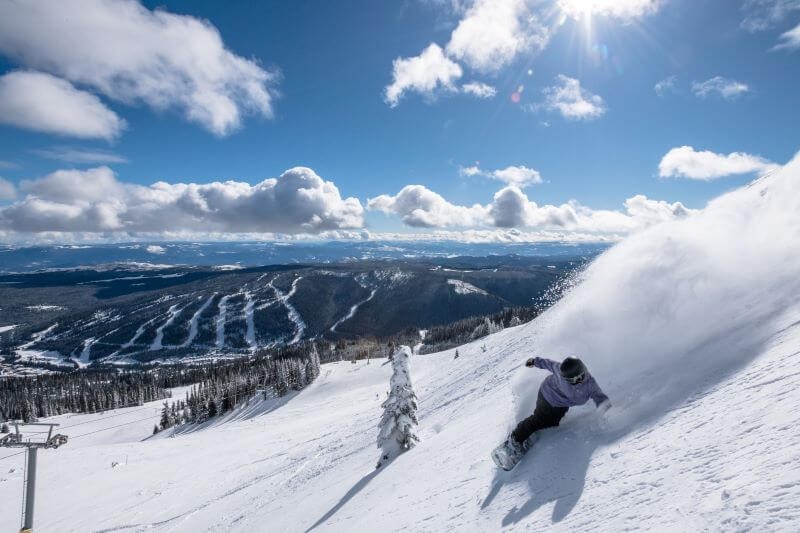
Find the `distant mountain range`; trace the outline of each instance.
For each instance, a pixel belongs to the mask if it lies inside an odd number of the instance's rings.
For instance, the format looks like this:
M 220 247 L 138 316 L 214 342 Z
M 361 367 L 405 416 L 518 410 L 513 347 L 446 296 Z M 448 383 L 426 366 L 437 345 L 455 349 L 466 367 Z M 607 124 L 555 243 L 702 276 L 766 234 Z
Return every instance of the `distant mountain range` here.
M 102 265 L 118 265 L 136 268 L 151 266 L 222 266 L 249 267 L 274 264 L 317 264 L 347 262 L 363 260 L 405 260 L 424 257 L 431 258 L 465 256 L 480 257 L 510 254 L 533 257 L 555 256 L 566 257 L 593 256 L 607 248 L 608 244 L 586 243 L 470 243 L 447 241 L 350 241 L 232 242 L 189 243 L 185 242 L 155 242 L 85 245 L 27 246 L 0 245 L 0 272 L 10 273 L 70 268 L 96 268 Z
M 203 267 L 148 267 L 114 266 L 0 275 L 0 345 L 6 364 L 28 364 L 43 363 L 75 367 L 100 361 L 120 364 L 249 353 L 256 349 L 294 343 L 306 339 L 331 339 L 391 335 L 410 328 L 422 329 L 477 315 L 493 313 L 510 306 L 528 306 L 536 303 L 555 282 L 583 263 L 587 256 L 526 257 L 510 255 L 394 261 L 361 260 L 327 265 L 284 265 L 229 270 Z

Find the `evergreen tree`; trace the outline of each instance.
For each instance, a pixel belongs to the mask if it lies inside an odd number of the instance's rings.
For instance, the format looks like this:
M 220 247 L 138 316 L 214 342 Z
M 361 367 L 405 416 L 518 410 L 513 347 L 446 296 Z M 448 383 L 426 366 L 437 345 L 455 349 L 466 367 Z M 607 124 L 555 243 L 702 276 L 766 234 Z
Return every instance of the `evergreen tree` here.
M 160 426 L 162 430 L 169 428 L 172 425 L 171 422 L 170 410 L 167 402 L 165 401 L 163 404 L 162 414 L 161 415 Z
M 0 427 L 0 433 L 9 433 L 10 431 L 8 424 L 4 422 Z
M 408 346 L 400 346 L 394 353 L 392 357 L 393 372 L 390 381 L 390 389 L 388 397 L 381 406 L 384 410 L 383 415 L 379 423 L 379 432 L 376 444 L 381 451 L 381 456 L 376 467 L 377 468 L 400 453 L 413 447 L 419 439 L 416 434 L 416 427 L 418 423 L 416 415 L 417 404 L 411 381 L 409 364 L 412 353 Z

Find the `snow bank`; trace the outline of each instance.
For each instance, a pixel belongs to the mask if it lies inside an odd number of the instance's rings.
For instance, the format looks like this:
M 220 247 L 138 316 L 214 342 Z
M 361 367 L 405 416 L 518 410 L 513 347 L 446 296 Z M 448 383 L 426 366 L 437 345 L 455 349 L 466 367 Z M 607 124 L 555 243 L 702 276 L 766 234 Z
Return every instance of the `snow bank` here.
M 648 416 L 663 412 L 704 385 L 717 382 L 756 356 L 768 338 L 800 318 L 798 310 L 800 250 L 800 155 L 773 175 L 713 200 L 705 209 L 683 220 L 665 223 L 629 238 L 607 251 L 588 267 L 579 283 L 553 308 L 536 321 L 542 332 L 533 348 L 537 354 L 557 359 L 570 355 L 582 357 L 617 406 L 611 421 L 621 429 Z M 539 375 L 521 370 L 514 385 L 519 417 L 530 412 L 535 402 Z

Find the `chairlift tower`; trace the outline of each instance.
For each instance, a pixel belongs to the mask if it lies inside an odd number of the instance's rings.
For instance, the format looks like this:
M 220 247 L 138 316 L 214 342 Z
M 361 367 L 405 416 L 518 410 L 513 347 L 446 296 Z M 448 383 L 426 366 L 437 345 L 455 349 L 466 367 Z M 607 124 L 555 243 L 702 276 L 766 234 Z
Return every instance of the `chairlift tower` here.
M 53 434 L 53 429 L 60 424 L 48 423 L 31 423 L 27 424 L 13 423 L 14 432 L 8 434 L 0 439 L 0 447 L 17 448 L 25 448 L 26 452 L 27 466 L 25 472 L 23 503 L 22 525 L 20 533 L 33 533 L 33 528 L 35 494 L 37 459 L 38 449 L 43 448 L 55 449 L 67 442 L 68 436 L 61 434 Z M 43 440 L 34 440 L 24 437 L 20 430 L 20 426 L 34 426 L 48 429 L 44 431 L 34 432 L 34 435 L 47 435 Z

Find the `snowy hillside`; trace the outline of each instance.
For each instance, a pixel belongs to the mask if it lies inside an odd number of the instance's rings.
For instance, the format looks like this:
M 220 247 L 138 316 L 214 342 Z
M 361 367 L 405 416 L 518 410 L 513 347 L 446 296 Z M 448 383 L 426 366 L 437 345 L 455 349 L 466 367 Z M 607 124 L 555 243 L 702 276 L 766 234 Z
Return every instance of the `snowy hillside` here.
M 377 471 L 375 439 L 391 368 L 380 361 L 326 364 L 318 381 L 294 396 L 253 405 L 210 428 L 170 438 L 165 433 L 145 441 L 153 424 L 151 420 L 73 440 L 61 449 L 41 453 L 37 523 L 39 531 L 448 531 L 633 529 L 697 531 L 797 531 L 800 527 L 800 278 L 800 160 L 795 160 L 775 175 L 715 200 L 703 211 L 682 221 L 660 225 L 621 243 L 594 262 L 571 293 L 535 322 L 499 333 L 453 351 L 415 357 L 412 362 L 413 385 L 419 399 L 419 445 Z M 600 423 L 591 405 L 569 411 L 560 428 L 547 431 L 514 472 L 497 472 L 488 452 L 503 439 L 518 417 L 529 412 L 544 372 L 520 367 L 530 355 L 552 356 L 581 355 L 615 404 L 605 425 Z M 0 531 L 15 529 L 20 504 L 22 455 L 0 462 Z M 85 425 L 74 428 L 74 435 L 113 426 L 112 420 L 87 416 Z

